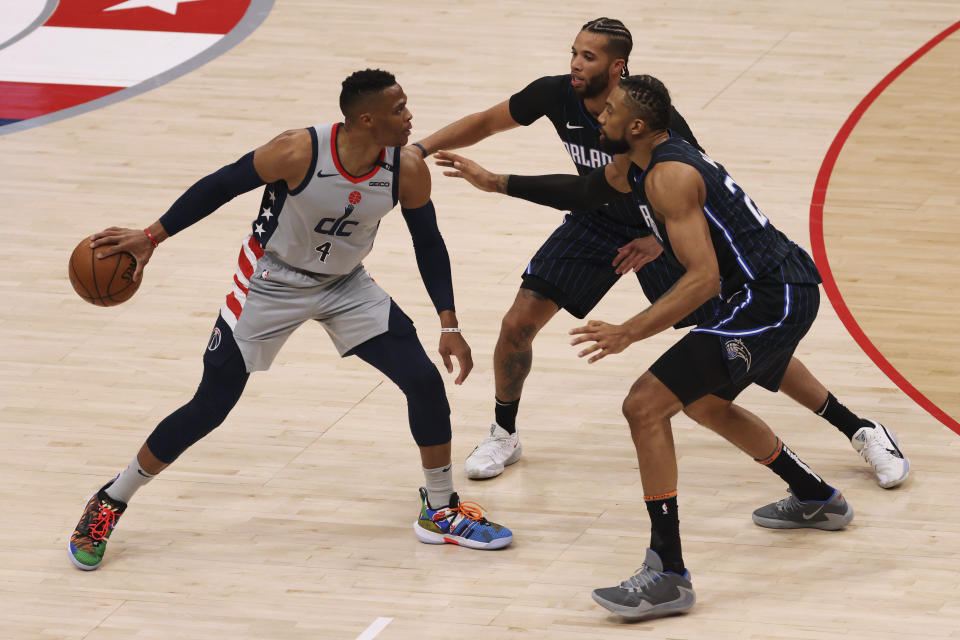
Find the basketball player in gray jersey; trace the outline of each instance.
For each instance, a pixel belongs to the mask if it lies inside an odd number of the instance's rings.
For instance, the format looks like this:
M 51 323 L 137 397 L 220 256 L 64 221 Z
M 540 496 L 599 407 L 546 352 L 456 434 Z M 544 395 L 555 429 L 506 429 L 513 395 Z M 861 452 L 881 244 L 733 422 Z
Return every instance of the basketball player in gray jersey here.
M 603 205 L 579 210 L 571 201 L 565 207 L 572 210 L 529 263 L 513 305 L 504 316 L 494 355 L 495 397 L 495 420 L 488 435 L 465 461 L 468 478 L 486 478 L 500 475 L 506 466 L 519 460 L 522 448 L 515 425 L 523 384 L 532 367 L 534 337 L 562 307 L 582 320 L 622 274 L 633 270 L 651 303 L 663 296 L 686 271 L 673 258 L 665 254 L 633 202 L 629 187 L 619 189 L 628 195 L 614 195 Z M 600 149 L 598 117 L 621 75 L 625 75 L 632 44 L 631 32 L 617 19 L 599 18 L 584 24 L 571 46 L 570 75 L 542 77 L 500 104 L 457 120 L 417 143 L 423 154 L 469 146 L 492 135 L 548 117 L 582 176 L 611 158 Z M 796 357 L 791 359 L 781 385 L 782 392 L 834 425 L 873 468 L 878 484 L 887 489 L 901 484 L 909 473 L 909 462 L 899 449 L 895 434 L 878 422 L 857 416 L 836 399 Z M 671 106 L 669 126 L 674 133 L 700 148 L 682 116 Z M 710 319 L 717 308 L 715 298 L 676 324 L 677 328 Z
M 205 353 L 203 378 L 193 399 L 159 423 L 128 467 L 91 496 L 69 543 L 70 560 L 80 569 L 93 570 L 101 564 L 108 539 L 135 491 L 170 464 L 191 445 L 222 423 L 239 399 L 251 372 L 268 369 L 285 340 L 300 324 L 313 319 L 324 327 L 342 356 L 357 355 L 387 375 L 406 395 L 410 428 L 420 450 L 426 486 L 420 488 L 420 511 L 413 525 L 418 540 L 431 544 L 451 543 L 475 549 L 499 549 L 513 542 L 511 530 L 486 520 L 477 504 L 461 502 L 454 489 L 450 461 L 450 413 L 442 378 L 420 344 L 413 323 L 368 274 L 360 262 L 371 250 L 379 222 L 399 201 L 411 235 L 420 273 L 440 318 L 440 352 L 448 372 L 453 372 L 452 355 L 461 367 L 456 383 L 463 383 L 472 368 L 470 349 L 457 327 L 449 259 L 430 198 L 430 173 L 418 152 L 400 149 L 407 142 L 412 118 L 404 92 L 390 73 L 367 69 L 345 79 L 339 102 L 346 121 L 289 131 L 196 183 L 158 220 L 144 230 L 110 228 L 91 237 L 102 258 L 126 250 L 137 259 L 137 280 L 158 244 L 206 216 L 237 195 L 266 185 L 250 234 L 243 241 L 231 292 L 227 295 Z

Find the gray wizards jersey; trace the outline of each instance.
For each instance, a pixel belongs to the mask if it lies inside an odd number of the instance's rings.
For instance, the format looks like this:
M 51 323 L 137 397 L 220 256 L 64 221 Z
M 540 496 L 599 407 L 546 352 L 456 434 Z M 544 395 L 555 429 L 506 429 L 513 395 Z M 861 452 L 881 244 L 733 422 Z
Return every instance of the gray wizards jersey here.
M 317 274 L 339 275 L 351 273 L 371 250 L 380 221 L 397 203 L 399 147 L 383 148 L 373 170 L 362 176 L 353 176 L 344 169 L 338 158 L 336 140 L 342 124 L 321 124 L 308 128 L 312 140 L 313 156 L 309 171 L 302 184 L 291 191 L 283 180 L 266 186 L 257 219 L 252 223 L 252 236 L 265 252 L 296 269 Z

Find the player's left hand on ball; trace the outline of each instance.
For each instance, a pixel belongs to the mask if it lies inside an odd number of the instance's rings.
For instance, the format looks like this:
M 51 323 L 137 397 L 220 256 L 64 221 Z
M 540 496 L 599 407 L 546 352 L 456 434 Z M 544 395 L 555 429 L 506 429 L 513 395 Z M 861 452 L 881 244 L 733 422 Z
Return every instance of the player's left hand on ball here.
M 601 321 L 591 320 L 584 326 L 575 328 L 570 331 L 571 335 L 579 336 L 571 341 L 571 345 L 575 345 L 588 342 L 595 342 L 578 353 L 578 357 L 584 357 L 592 353 L 598 352 L 588 359 L 588 363 L 592 363 L 608 355 L 622 352 L 631 342 L 624 325 L 614 325 Z
M 438 151 L 435 155 L 438 166 L 452 169 L 452 171 L 443 171 L 444 176 L 463 178 L 477 188 L 483 191 L 496 191 L 496 175 L 488 171 L 470 159 L 447 151 Z
M 455 384 L 460 385 L 465 381 L 473 367 L 471 348 L 463 337 L 461 333 L 457 332 L 441 333 L 439 348 L 439 352 L 448 373 L 453 373 L 453 366 L 451 356 L 455 357 L 458 362 L 460 370 L 458 375 L 455 380 Z

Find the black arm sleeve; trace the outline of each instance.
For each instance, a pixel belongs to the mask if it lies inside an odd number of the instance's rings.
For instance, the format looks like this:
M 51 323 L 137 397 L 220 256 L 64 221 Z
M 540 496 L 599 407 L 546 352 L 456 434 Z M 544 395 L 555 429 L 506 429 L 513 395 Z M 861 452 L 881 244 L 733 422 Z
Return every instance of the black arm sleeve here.
M 232 164 L 223 167 L 214 173 L 203 178 L 190 187 L 160 218 L 160 222 L 166 232 L 171 236 L 204 218 L 238 195 L 252 190 L 267 183 L 256 172 L 253 162 L 254 151 L 251 151 Z
M 438 227 L 435 209 L 431 200 L 425 205 L 416 209 L 400 208 L 413 240 L 414 250 L 421 277 L 438 314 L 445 310 L 455 310 L 450 261 L 444 241 Z
M 547 76 L 535 80 L 522 90 L 509 98 L 509 108 L 511 117 L 520 125 L 527 126 L 546 114 L 552 109 L 556 109 L 560 101 L 560 91 L 563 86 L 563 76 Z
M 600 167 L 585 176 L 559 174 L 536 176 L 525 176 L 509 175 L 505 191 L 508 195 L 546 206 L 562 210 L 590 210 L 625 194 L 611 187 L 604 176 L 604 167 Z

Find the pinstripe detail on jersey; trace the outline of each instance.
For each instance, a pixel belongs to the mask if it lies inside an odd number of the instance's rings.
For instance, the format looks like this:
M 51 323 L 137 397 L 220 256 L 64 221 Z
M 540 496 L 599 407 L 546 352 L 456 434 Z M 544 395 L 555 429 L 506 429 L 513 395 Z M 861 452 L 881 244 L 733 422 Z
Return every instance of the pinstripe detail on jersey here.
M 718 217 L 705 205 L 703 209 L 708 219 L 721 231 L 737 260 L 747 277 L 751 280 L 755 279 L 753 272 L 747 264 L 742 252 L 738 249 L 731 233 L 720 221 Z
M 250 279 L 254 274 L 258 260 L 263 256 L 263 250 L 261 245 L 252 233 L 242 243 L 238 259 L 238 265 L 233 278 L 233 286 L 231 292 L 227 295 L 224 303 L 221 308 L 221 316 L 231 329 L 235 329 L 236 323 L 240 316 L 248 294 L 250 285 Z

